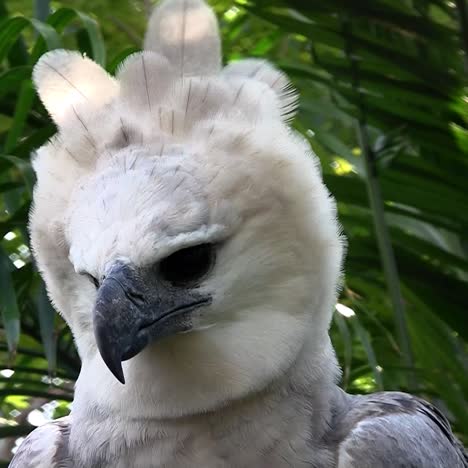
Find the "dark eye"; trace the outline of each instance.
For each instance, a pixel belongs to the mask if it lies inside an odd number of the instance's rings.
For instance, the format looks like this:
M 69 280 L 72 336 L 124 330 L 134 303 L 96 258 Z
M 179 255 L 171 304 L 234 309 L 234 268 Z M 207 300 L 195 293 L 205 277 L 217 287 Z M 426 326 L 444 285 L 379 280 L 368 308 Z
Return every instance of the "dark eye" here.
M 160 262 L 159 271 L 162 278 L 176 286 L 182 286 L 199 282 L 208 272 L 214 263 L 215 257 L 215 248 L 213 244 L 202 244 L 182 249 L 165 258 Z
M 87 278 L 92 282 L 96 289 L 98 289 L 100 285 L 100 283 L 98 279 L 92 275 L 86 272 L 80 273 Z

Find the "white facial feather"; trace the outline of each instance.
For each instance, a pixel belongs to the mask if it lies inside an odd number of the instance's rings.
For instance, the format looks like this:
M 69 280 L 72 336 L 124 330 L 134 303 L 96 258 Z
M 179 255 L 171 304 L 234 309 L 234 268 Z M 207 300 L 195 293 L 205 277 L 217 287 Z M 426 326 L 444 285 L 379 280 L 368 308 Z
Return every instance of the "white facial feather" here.
M 154 11 L 145 43 L 147 50 L 129 57 L 114 80 L 89 59 L 61 50 L 46 54 L 35 68 L 35 84 L 44 103 L 59 127 L 59 135 L 38 151 L 33 164 L 38 177 L 30 226 L 33 250 L 52 299 L 73 330 L 83 363 L 74 412 L 92 403 L 109 407 L 124 414 L 166 416 L 207 410 L 260 389 L 288 371 L 303 347 L 311 348 L 310 371 L 319 376 L 334 363 L 327 332 L 334 305 L 341 264 L 342 244 L 335 216 L 335 206 L 321 180 L 319 165 L 307 142 L 283 122 L 293 113 L 296 99 L 284 74 L 263 61 L 241 61 L 220 70 L 219 36 L 213 14 L 202 0 L 166 0 Z M 213 293 L 213 303 L 194 316 L 194 330 L 150 346 L 123 365 L 128 384 L 121 386 L 108 371 L 98 354 L 92 330 L 92 311 L 96 293 L 89 281 L 77 273 L 103 274 L 114 259 L 123 258 L 137 265 L 149 265 L 180 248 L 204 242 L 220 242 L 217 263 L 200 288 Z M 92 390 L 85 385 L 88 381 L 99 382 Z

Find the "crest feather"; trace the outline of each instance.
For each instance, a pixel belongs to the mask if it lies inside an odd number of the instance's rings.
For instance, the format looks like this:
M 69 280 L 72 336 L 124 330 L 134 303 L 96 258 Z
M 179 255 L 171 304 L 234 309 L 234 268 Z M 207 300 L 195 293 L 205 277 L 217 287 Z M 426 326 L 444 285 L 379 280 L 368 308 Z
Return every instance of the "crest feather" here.
M 221 49 L 217 19 L 210 7 L 202 0 L 163 0 L 155 9 L 150 19 L 147 33 L 145 38 L 144 49 L 157 52 L 166 57 L 180 76 L 200 76 L 216 74 L 221 70 Z
M 289 79 L 285 73 L 277 69 L 267 61 L 259 59 L 245 59 L 228 64 L 222 71 L 222 75 L 228 77 L 241 77 L 250 79 L 264 83 L 275 93 L 279 102 L 279 107 L 283 120 L 288 121 L 294 116 L 297 107 L 298 99 L 297 92 L 291 84 Z
M 121 98 L 124 104 L 128 105 L 132 109 L 146 110 L 151 113 L 159 107 L 170 84 L 174 72 L 167 59 L 159 54 L 149 51 L 144 51 L 133 54 L 125 60 L 118 70 L 117 77 L 121 85 Z
M 100 109 L 117 95 L 119 91 L 118 83 L 100 66 L 88 58 L 84 57 L 79 53 L 62 50 L 54 50 L 43 55 L 34 68 L 33 75 L 33 80 L 42 102 L 57 125 L 63 126 L 70 118 L 74 118 L 74 109 L 85 105 L 89 112 Z

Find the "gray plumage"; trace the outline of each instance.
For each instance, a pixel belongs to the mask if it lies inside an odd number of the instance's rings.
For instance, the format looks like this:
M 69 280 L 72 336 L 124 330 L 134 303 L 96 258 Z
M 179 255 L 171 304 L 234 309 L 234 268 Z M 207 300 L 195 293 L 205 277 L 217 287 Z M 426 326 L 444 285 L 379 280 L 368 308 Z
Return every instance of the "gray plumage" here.
M 34 79 L 39 95 L 58 127 L 58 136 L 38 150 L 33 162 L 37 177 L 30 226 L 33 251 L 53 303 L 71 327 L 82 362 L 71 416 L 36 429 L 20 446 L 10 468 L 461 468 L 467 466 L 466 455 L 443 415 L 427 402 L 396 392 L 350 397 L 338 387 L 339 372 L 328 331 L 337 296 L 344 248 L 334 202 L 323 184 L 318 162 L 306 141 L 287 126 L 298 100 L 285 75 L 263 60 L 244 60 L 221 68 L 219 36 L 214 15 L 203 0 L 164 0 L 153 15 L 143 51 L 128 58 L 114 78 L 93 62 L 77 53 L 56 50 L 44 55 L 34 69 Z
M 212 451 L 204 461 L 204 466 L 208 468 L 279 468 L 284 467 L 345 468 L 463 468 L 468 466 L 468 458 L 462 446 L 452 433 L 448 421 L 435 407 L 420 399 L 400 392 L 382 392 L 367 396 L 350 396 L 336 388 L 330 394 L 329 411 L 309 421 L 310 430 L 303 434 L 305 446 L 295 436 L 278 440 L 266 451 L 256 451 L 257 444 L 255 434 L 241 445 L 244 431 L 248 434 L 252 415 L 235 413 L 233 430 L 227 434 L 218 433 L 217 419 L 226 417 L 218 414 L 202 416 L 196 425 L 199 429 L 188 440 L 180 439 L 175 447 L 174 462 L 162 464 L 151 458 L 141 459 L 152 455 L 139 444 L 120 453 L 118 460 L 111 457 L 109 444 L 97 448 L 89 439 L 81 450 L 93 450 L 94 463 L 90 465 L 71 460 L 68 444 L 71 422 L 69 418 L 49 424 L 35 431 L 22 445 L 10 468 L 82 468 L 90 466 L 104 468 L 129 466 L 177 468 L 195 466 L 198 455 L 193 452 L 197 446 L 197 437 L 202 445 L 210 446 Z M 158 427 L 155 423 L 153 437 L 150 433 L 152 425 L 148 423 L 145 436 L 145 445 L 158 444 Z M 312 395 L 299 394 L 291 387 L 286 398 L 308 401 Z M 272 419 L 264 430 L 281 426 L 281 421 Z M 220 438 L 234 442 L 227 445 L 220 442 Z M 45 459 L 44 451 L 50 452 Z

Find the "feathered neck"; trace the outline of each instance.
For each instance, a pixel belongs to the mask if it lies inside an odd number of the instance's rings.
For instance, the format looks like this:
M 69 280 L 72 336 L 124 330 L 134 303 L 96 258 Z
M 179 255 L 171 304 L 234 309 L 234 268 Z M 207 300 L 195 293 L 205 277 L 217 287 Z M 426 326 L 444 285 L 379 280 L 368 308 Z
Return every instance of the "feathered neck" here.
M 96 402 L 81 401 L 81 395 L 77 393 L 72 414 L 71 451 L 82 466 L 116 466 L 110 455 L 136 466 L 144 466 L 145 460 L 153 466 L 193 466 L 193 460 L 199 460 L 201 446 L 206 446 L 206 459 L 200 459 L 201 464 L 195 466 L 219 466 L 211 463 L 234 456 L 230 452 L 238 450 L 239 467 L 260 466 L 260 454 L 268 451 L 270 447 L 277 447 L 268 457 L 281 457 L 292 449 L 285 446 L 291 441 L 296 441 L 298 451 L 307 459 L 307 451 L 312 447 L 318 445 L 329 427 L 333 407 L 339 399 L 340 391 L 336 384 L 338 369 L 331 344 L 327 339 L 327 345 L 317 354 L 317 344 L 308 342 L 297 360 L 285 375 L 279 377 L 267 387 L 240 400 L 231 402 L 214 410 L 178 418 L 129 418 L 123 419 L 121 414 L 109 412 Z M 305 433 L 309 441 L 303 445 Z M 324 452 L 324 461 L 330 455 Z M 156 462 L 149 460 L 161 460 L 160 465 Z

